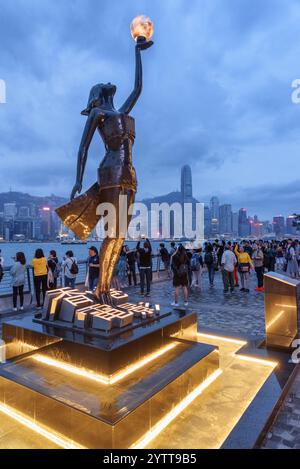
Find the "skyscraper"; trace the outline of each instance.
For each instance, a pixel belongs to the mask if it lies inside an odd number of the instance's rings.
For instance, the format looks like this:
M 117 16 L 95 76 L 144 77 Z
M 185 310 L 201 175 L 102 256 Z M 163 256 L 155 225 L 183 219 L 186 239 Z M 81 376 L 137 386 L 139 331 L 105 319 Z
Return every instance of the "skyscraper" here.
M 237 237 L 239 233 L 239 216 L 238 212 L 234 212 L 232 215 L 232 230 L 233 236 Z
M 3 230 L 5 239 L 8 241 L 12 240 L 13 236 L 14 226 L 14 220 L 16 216 L 17 212 L 16 202 L 11 202 L 13 203 L 4 203 L 4 223 Z
M 211 220 L 210 209 L 208 205 L 205 205 L 204 208 L 204 234 L 207 239 L 210 236 L 211 232 Z
M 220 234 L 232 234 L 232 206 L 229 204 L 225 204 L 220 206 L 219 211 L 219 218 L 220 218 L 219 222 L 220 230 L 219 228 Z
M 23 206 L 25 207 L 21 206 L 18 211 L 18 216 L 21 218 L 29 218 L 30 214 L 30 212 L 29 207 Z
M 250 226 L 250 233 L 252 237 L 258 238 L 262 236 L 263 234 L 263 223 L 260 222 L 257 215 L 254 216 L 254 217 L 249 220 Z
M 214 235 L 219 234 L 219 199 L 216 197 L 212 197 L 210 201 L 211 224 L 211 235 Z
M 39 208 L 39 216 L 41 223 L 41 235 L 43 240 L 45 240 L 50 239 L 51 235 L 51 231 L 52 225 L 51 221 L 52 221 L 51 211 L 51 207 L 46 206 Z
M 250 234 L 250 224 L 247 216 L 247 212 L 246 209 L 242 208 L 239 211 L 239 236 L 242 237 L 248 237 Z
M 182 223 L 183 228 L 184 226 L 184 232 L 186 226 L 191 226 L 193 230 L 196 228 L 196 206 L 194 198 L 193 200 L 192 181 L 192 174 L 190 165 L 184 165 L 181 170 L 181 190 L 182 204 L 192 204 L 192 209 L 191 213 L 192 219 L 188 221 L 189 215 L 190 212 L 183 206 L 182 214 L 183 218 Z
M 7 219 L 14 219 L 17 213 L 17 209 L 16 204 L 15 202 L 11 203 L 4 203 L 4 217 Z
M 280 238 L 284 236 L 285 232 L 285 219 L 284 217 L 280 215 L 281 216 L 273 217 L 273 230 L 276 236 L 276 237 Z
M 191 202 L 192 202 L 193 193 L 192 190 L 192 176 L 191 169 L 189 165 L 186 165 L 182 167 L 181 174 L 181 190 L 182 198 L 184 203 Z
M 297 234 L 297 230 L 296 226 L 294 226 L 295 219 L 295 215 L 291 215 L 287 217 L 286 222 L 286 234 L 292 235 L 296 235 Z

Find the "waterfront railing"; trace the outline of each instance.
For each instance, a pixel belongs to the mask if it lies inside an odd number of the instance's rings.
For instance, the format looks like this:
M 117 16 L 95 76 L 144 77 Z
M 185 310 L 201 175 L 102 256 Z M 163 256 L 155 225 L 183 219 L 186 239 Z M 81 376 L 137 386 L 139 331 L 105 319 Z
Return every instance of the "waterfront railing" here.
M 0 283 L 0 298 L 8 297 L 12 295 L 12 278 L 10 274 L 11 265 L 3 268 L 3 277 Z M 86 280 L 87 272 L 88 267 L 87 260 L 81 260 L 77 262 L 79 270 L 78 274 L 76 277 L 76 285 L 80 285 L 84 284 Z M 27 266 L 26 269 L 24 292 L 26 294 L 34 294 L 33 270 L 31 266 Z M 153 273 L 156 273 L 156 278 L 159 278 L 160 274 L 165 270 L 163 262 L 161 260 L 161 256 L 157 255 L 152 255 L 152 269 Z M 57 285 L 60 287 L 64 286 L 64 274 L 65 273 L 61 272 L 58 279 Z M 136 272 L 138 278 L 139 276 L 138 267 L 136 264 Z M 122 274 L 119 274 L 120 281 Z

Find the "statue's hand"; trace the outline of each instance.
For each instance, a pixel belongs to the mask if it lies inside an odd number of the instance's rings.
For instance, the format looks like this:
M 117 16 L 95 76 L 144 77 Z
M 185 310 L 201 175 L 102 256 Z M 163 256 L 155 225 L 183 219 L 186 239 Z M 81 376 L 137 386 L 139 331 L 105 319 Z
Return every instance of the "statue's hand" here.
M 80 182 L 76 182 L 76 184 L 75 184 L 71 193 L 70 199 L 73 200 L 77 193 L 80 194 L 82 189 L 82 184 Z
M 139 41 L 139 39 L 136 44 L 136 48 L 140 50 L 145 50 L 151 47 L 154 43 L 153 41 L 149 41 L 143 40 Z

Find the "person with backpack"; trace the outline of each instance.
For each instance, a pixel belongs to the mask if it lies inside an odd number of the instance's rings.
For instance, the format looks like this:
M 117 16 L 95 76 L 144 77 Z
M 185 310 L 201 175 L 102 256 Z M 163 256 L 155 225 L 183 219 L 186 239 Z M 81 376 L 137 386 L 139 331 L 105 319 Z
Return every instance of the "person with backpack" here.
M 264 256 L 266 257 L 266 261 L 268 272 L 272 272 L 275 271 L 276 261 L 276 252 L 272 244 L 273 243 L 268 243 L 268 245 L 266 249 L 265 248 Z
M 76 258 L 74 256 L 73 252 L 70 250 L 66 252 L 64 260 L 62 264 L 62 268 L 64 273 L 64 283 L 65 287 L 71 287 L 73 290 L 75 287 L 75 283 L 77 275 L 79 271 L 79 270 Z
M 244 244 L 244 251 L 249 254 L 250 258 L 252 258 L 253 250 L 253 248 L 250 242 L 246 240 Z
M 117 263 L 119 270 L 119 277 L 121 288 L 123 288 L 126 286 L 128 275 L 128 269 L 129 269 L 127 260 L 127 256 L 124 246 L 123 249 L 122 248 L 118 261 L 118 265 Z
M 235 255 L 234 250 L 236 243 L 237 242 L 233 242 L 233 244 L 230 240 L 227 244 L 229 248 L 234 254 L 236 258 L 236 261 L 233 274 L 234 278 L 234 287 L 237 288 L 239 287 L 238 268 L 238 263 L 236 253 Z
M 222 267 L 222 258 L 225 248 L 225 244 L 226 244 L 224 240 L 223 239 L 220 245 L 219 244 L 219 243 L 214 246 L 216 254 L 217 254 L 218 263 L 218 267 Z
M 61 266 L 57 257 L 57 254 L 55 250 L 51 250 L 49 254 L 48 261 L 47 260 L 48 266 L 48 274 L 50 271 L 51 275 L 51 279 L 50 280 L 48 275 L 48 288 L 52 290 L 57 288 L 57 283 L 61 270 Z
M 188 266 L 189 262 L 186 250 L 182 244 L 180 244 L 177 249 L 177 250 L 172 257 L 172 265 L 171 265 L 173 273 L 173 285 L 175 288 L 175 301 L 171 303 L 172 306 L 177 307 L 179 306 L 179 291 L 180 287 L 183 289 L 184 306 L 188 306 L 188 287 L 189 283 L 188 278 Z
M 235 266 L 237 262 L 236 256 L 235 255 L 232 251 L 229 245 L 227 245 L 229 244 L 225 245 L 221 260 L 222 275 L 224 288 L 224 293 L 226 293 L 230 290 L 232 292 L 234 291 L 234 287 L 235 283 L 234 274 Z
M 295 247 L 295 242 L 293 242 L 290 238 L 287 245 L 286 252 L 287 269 L 286 271 L 288 275 L 289 275 L 293 278 L 298 278 L 299 275 L 298 270 L 298 265 Z
M 278 247 L 277 245 L 276 256 L 276 270 L 280 271 L 284 271 L 285 269 L 286 264 L 286 260 L 284 256 L 283 247 L 282 243 L 279 243 Z
M 176 251 L 177 249 L 176 244 L 173 240 L 170 244 L 170 252 L 169 250 L 170 258 L 171 258 Z
M 133 280 L 134 286 L 137 286 L 136 269 L 136 251 L 135 249 L 131 250 L 130 249 L 128 245 L 124 245 L 124 252 L 126 253 L 128 269 L 127 273 L 129 286 L 131 286 Z
M 159 254 L 164 265 L 164 269 L 168 272 L 169 275 L 170 267 L 170 255 L 167 249 L 166 248 L 164 243 L 161 243 L 160 246 L 159 250 Z
M 47 260 L 44 255 L 43 249 L 38 249 L 35 251 L 35 255 L 31 262 L 31 265 L 33 269 L 33 274 L 34 284 L 36 296 L 37 305 L 37 309 L 41 309 L 44 303 L 47 287 L 48 271 Z M 41 291 L 42 293 L 42 305 L 41 302 Z
M 214 285 L 214 282 L 215 270 L 218 264 L 218 261 L 216 253 L 212 245 L 208 244 L 206 248 L 206 250 L 204 258 L 204 264 L 206 265 L 208 272 L 209 281 L 211 289 Z
M 189 286 L 191 286 L 192 280 L 192 270 L 191 265 L 192 255 L 193 253 L 190 249 L 186 249 L 186 252 L 188 260 L 188 280 Z
M 88 268 L 88 285 L 89 291 L 95 291 L 93 290 L 97 287 L 99 276 L 99 267 L 100 269 L 99 256 L 98 250 L 95 246 L 91 246 L 89 249 Z
M 23 252 L 17 252 L 14 264 L 13 265 L 10 270 L 10 274 L 12 278 L 13 296 L 13 309 L 16 313 L 17 309 L 17 305 L 18 295 L 20 298 L 20 310 L 23 311 L 24 307 L 23 308 L 24 302 L 24 287 L 25 283 L 26 265 L 26 260 L 25 256 Z
M 260 292 L 264 291 L 264 253 L 261 246 L 261 242 L 253 245 L 253 262 L 257 277 L 257 286 L 256 291 Z
M 194 250 L 192 255 L 191 262 L 192 278 L 191 287 L 196 287 L 201 290 L 202 290 L 202 281 L 203 265 L 202 248 L 200 248 Z
M 176 253 L 177 249 L 176 243 L 173 240 L 170 244 L 169 255 L 170 255 L 169 268 L 169 277 L 171 277 L 173 276 L 172 267 L 172 258 L 175 253 Z

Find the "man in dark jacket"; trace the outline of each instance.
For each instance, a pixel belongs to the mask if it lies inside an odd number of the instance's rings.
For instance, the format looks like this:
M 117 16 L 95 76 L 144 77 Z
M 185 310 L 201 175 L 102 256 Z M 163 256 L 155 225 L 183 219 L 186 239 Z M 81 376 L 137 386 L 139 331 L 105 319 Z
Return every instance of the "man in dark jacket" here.
M 140 277 L 141 295 L 150 296 L 151 275 L 152 267 L 152 250 L 150 240 L 146 238 L 143 244 L 143 247 L 140 247 L 141 242 L 140 241 L 137 243 L 136 250 L 139 260 Z M 145 284 L 146 279 L 146 289 L 147 287 L 146 295 L 144 294 Z
M 137 285 L 136 270 L 135 266 L 136 262 L 136 250 L 130 250 L 128 246 L 126 245 L 124 246 L 127 259 L 128 269 L 128 278 L 129 286 L 133 285 L 132 284 L 132 279 L 135 287 Z
M 167 272 L 169 276 L 171 275 L 170 268 L 170 255 L 167 249 L 166 248 L 164 243 L 161 243 L 160 245 L 159 252 L 161 259 L 164 265 L 164 268 Z

